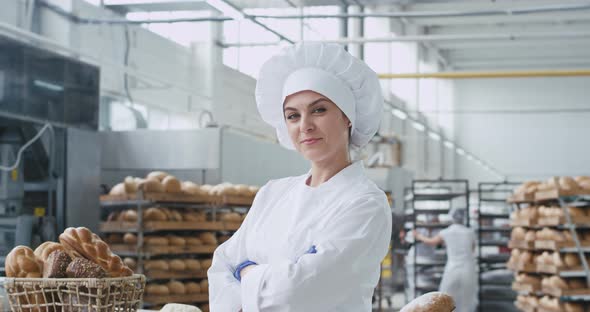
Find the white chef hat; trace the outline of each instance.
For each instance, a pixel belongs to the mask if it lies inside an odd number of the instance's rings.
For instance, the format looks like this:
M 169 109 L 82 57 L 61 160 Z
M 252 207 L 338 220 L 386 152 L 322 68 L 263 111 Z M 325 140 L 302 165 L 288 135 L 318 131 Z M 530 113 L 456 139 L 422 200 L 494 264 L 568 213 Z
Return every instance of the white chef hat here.
M 284 49 L 278 54 L 269 59 L 261 68 L 256 87 L 256 96 L 257 106 L 263 120 L 275 128 L 280 144 L 289 149 L 295 149 L 288 134 L 282 106 L 286 97 L 300 91 L 309 90 L 319 93 L 328 98 L 339 107 L 352 123 L 350 144 L 359 148 L 367 144 L 378 130 L 383 109 L 383 99 L 378 78 L 375 72 L 368 67 L 364 62 L 354 57 L 337 44 L 321 43 L 300 43 Z

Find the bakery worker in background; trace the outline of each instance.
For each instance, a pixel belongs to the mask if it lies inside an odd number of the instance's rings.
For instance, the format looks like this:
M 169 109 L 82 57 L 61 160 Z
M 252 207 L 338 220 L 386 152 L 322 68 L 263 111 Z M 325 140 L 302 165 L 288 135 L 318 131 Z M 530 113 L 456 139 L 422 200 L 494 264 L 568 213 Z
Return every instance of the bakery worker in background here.
M 455 302 L 456 308 L 455 312 L 474 312 L 477 306 L 477 295 L 478 287 L 477 283 L 476 260 L 474 255 L 475 243 L 476 239 L 475 234 L 471 229 L 463 225 L 466 213 L 465 209 L 452 208 L 449 214 L 454 224 L 441 231 L 435 236 L 431 238 L 414 231 L 414 237 L 418 240 L 432 246 L 445 244 L 447 253 L 447 260 L 439 289 L 440 292 L 446 293 L 452 296 Z
M 363 62 L 355 58 L 337 44 L 304 43 L 289 47 L 271 58 L 262 66 L 256 88 L 257 106 L 263 120 L 275 127 L 280 145 L 299 153 L 311 163 L 311 170 L 306 174 L 269 181 L 258 193 L 242 226 L 230 239 L 218 247 L 214 253 L 212 267 L 208 270 L 210 307 L 213 312 L 228 312 L 287 311 L 306 312 L 321 311 L 356 312 L 371 311 L 373 293 L 380 275 L 380 263 L 388 251 L 392 224 L 391 211 L 385 195 L 365 174 L 362 161 L 352 162 L 349 155 L 349 146 L 360 148 L 367 144 L 378 129 L 384 103 L 377 75 Z

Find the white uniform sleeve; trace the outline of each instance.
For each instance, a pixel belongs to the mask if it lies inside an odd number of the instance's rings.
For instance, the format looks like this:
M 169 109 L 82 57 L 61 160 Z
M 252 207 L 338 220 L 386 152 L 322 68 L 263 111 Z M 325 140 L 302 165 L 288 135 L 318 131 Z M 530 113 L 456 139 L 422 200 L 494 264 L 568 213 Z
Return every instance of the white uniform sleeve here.
M 363 296 L 358 291 L 360 286 L 372 292 L 378 281 L 380 270 L 380 263 L 386 254 L 391 236 L 391 211 L 385 197 L 373 194 L 358 199 L 342 207 L 342 213 L 323 229 L 314 242 L 317 250 L 317 254 L 305 254 L 295 263 L 289 262 L 257 265 L 242 279 L 241 294 L 244 312 L 273 311 L 330 311 L 339 306 L 351 296 Z
M 212 265 L 207 272 L 209 285 L 209 303 L 212 311 L 227 312 L 238 312 L 242 308 L 242 304 L 240 290 L 240 282 L 236 280 L 233 274 L 237 266 L 247 260 L 245 238 L 248 232 L 248 226 L 251 222 L 257 201 L 265 190 L 265 187 L 262 187 L 255 198 L 249 213 L 239 229 L 233 234 L 231 238 L 219 246 L 214 252 L 213 257 Z

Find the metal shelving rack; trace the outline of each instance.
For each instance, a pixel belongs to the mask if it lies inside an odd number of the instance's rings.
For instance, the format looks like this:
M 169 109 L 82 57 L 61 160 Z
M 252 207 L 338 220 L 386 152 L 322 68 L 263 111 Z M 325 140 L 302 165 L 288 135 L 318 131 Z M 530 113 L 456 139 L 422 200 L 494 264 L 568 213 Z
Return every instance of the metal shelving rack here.
M 406 215 L 410 216 L 411 230 L 420 229 L 428 229 L 429 232 L 449 226 L 451 224 L 428 224 L 430 223 L 418 224 L 416 221 L 418 215 L 441 215 L 446 214 L 453 208 L 465 208 L 467 213 L 466 220 L 469 227 L 469 187 L 468 180 L 462 179 L 437 179 L 435 180 L 413 180 L 411 191 L 405 200 L 411 202 L 411 212 L 406 211 Z M 417 296 L 421 293 L 438 290 L 438 285 L 435 287 L 422 287 L 417 284 L 421 269 L 430 268 L 435 268 L 442 272 L 447 261 L 417 262 L 417 249 L 416 247 L 413 255 L 414 267 L 413 282 L 414 280 L 414 295 Z M 437 203 L 432 207 L 421 208 L 419 202 L 428 202 Z M 456 205 L 461 199 L 463 204 Z M 432 275 L 438 275 L 438 272 Z
M 124 200 L 101 200 L 102 220 L 105 220 L 109 212 L 130 209 L 137 209 L 137 219 L 135 227 L 118 229 L 100 230 L 101 234 L 131 232 L 137 234 L 136 250 L 125 251 L 121 250 L 113 250 L 114 253 L 122 257 L 130 257 L 138 259 L 136 273 L 145 274 L 143 267 L 144 261 L 149 259 L 173 256 L 183 258 L 204 255 L 211 257 L 217 246 L 203 246 L 199 250 L 180 253 L 155 252 L 144 251 L 144 234 L 160 232 L 179 232 L 184 233 L 188 232 L 203 231 L 222 233 L 231 233 L 237 231 L 237 225 L 227 226 L 218 222 L 218 214 L 223 211 L 238 211 L 246 214 L 251 209 L 249 205 L 207 202 L 191 202 L 167 200 L 163 201 L 148 199 L 142 191 L 137 191 L 136 199 Z M 215 225 L 211 227 L 201 226 L 191 229 L 175 229 L 151 230 L 145 227 L 145 223 L 143 219 L 143 211 L 150 207 L 161 207 L 205 210 L 211 213 L 212 221 L 203 222 Z M 207 279 L 206 270 L 183 277 L 173 276 L 169 273 L 164 276 L 148 276 L 146 281 L 189 280 L 200 280 Z M 189 304 L 208 304 L 208 293 L 202 292 L 198 294 L 177 296 L 174 302 Z M 143 307 L 148 307 L 169 302 L 164 297 L 155 301 L 149 300 L 150 296 L 144 296 Z M 169 298 L 175 297 L 170 294 Z
M 501 247 L 507 247 L 511 229 L 508 223 L 506 227 L 498 226 L 494 226 L 493 221 L 497 219 L 502 219 L 509 220 L 509 206 L 506 202 L 506 198 L 512 193 L 514 188 L 521 184 L 514 182 L 482 182 L 478 184 L 477 194 L 478 198 L 478 228 L 477 232 L 478 242 L 478 262 L 479 270 L 478 277 L 479 287 L 478 294 L 479 304 L 478 311 L 482 311 L 484 302 L 492 301 L 511 302 L 515 299 L 512 297 L 504 297 L 484 298 L 483 293 L 483 287 L 489 287 L 498 288 L 511 291 L 511 285 L 494 282 L 485 282 L 482 278 L 482 274 L 488 271 L 496 269 L 505 269 L 510 253 L 499 253 L 493 256 L 484 256 L 482 253 L 482 247 L 492 246 Z M 491 205 L 503 205 L 505 213 L 496 213 L 482 212 L 482 206 Z M 484 237 L 496 234 L 498 232 L 503 239 L 484 239 Z

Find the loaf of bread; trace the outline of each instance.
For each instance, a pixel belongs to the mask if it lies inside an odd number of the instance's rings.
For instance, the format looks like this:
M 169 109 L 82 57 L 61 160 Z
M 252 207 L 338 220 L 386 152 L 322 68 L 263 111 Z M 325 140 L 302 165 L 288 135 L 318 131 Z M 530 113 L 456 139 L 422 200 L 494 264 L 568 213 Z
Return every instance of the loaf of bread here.
M 563 261 L 566 267 L 571 268 L 575 268 L 581 266 L 581 263 L 580 259 L 578 255 L 573 253 L 568 253 L 563 256 Z
M 124 235 L 113 233 L 109 233 L 111 234 L 106 235 L 105 240 L 108 244 L 112 245 L 113 244 L 120 244 L 124 243 L 123 236 Z
M 122 212 L 121 216 L 123 221 L 128 222 L 137 222 L 138 218 L 137 212 L 136 211 L 132 209 L 129 209 Z
M 166 193 L 182 193 L 182 187 L 180 181 L 176 178 L 172 176 L 166 176 L 162 181 L 163 186 Z
M 124 183 L 125 192 L 128 194 L 134 194 L 137 192 L 138 188 L 138 182 L 136 178 L 129 176 L 127 176 L 124 180 L 123 185 Z
M 587 285 L 587 284 L 584 280 L 580 279 L 572 279 L 567 281 L 568 287 L 569 289 L 574 290 L 579 289 L 583 289 L 588 288 Z
M 159 180 L 160 181 L 165 180 L 163 179 L 169 175 L 169 174 L 165 172 L 161 171 L 153 171 L 147 174 L 146 179 L 150 179 L 150 178 Z
M 184 221 L 184 217 L 183 216 L 179 211 L 175 210 L 170 210 L 170 215 L 169 220 L 172 221 L 176 222 L 180 222 Z
M 204 222 L 207 220 L 206 215 L 204 212 L 198 211 L 200 212 L 192 211 L 188 211 L 190 212 L 186 212 L 183 214 L 183 218 L 185 221 L 198 222 Z
M 212 259 L 204 259 L 200 261 L 201 263 L 201 267 L 203 270 L 207 270 L 211 267 L 212 263 Z
M 5 272 L 7 277 L 30 278 L 38 278 L 42 277 L 42 265 L 36 258 L 33 250 L 25 246 L 17 246 L 5 257 Z
M 103 268 L 110 277 L 131 276 L 133 273 L 128 267 L 124 265 L 120 257 L 112 253 L 108 245 L 88 229 L 84 227 L 73 228 L 71 227 L 66 229 L 59 237 L 60 242 L 70 256 L 72 258 L 83 257 L 97 264 Z
M 202 191 L 200 186 L 197 184 L 190 181 L 185 181 L 181 183 L 181 185 L 182 191 L 186 194 L 198 196 L 201 196 L 206 195 L 206 192 Z
M 518 274 L 515 280 L 516 281 L 522 284 L 529 284 L 535 286 L 541 286 L 541 278 L 539 277 L 526 274 Z
M 540 306 L 548 308 L 548 309 L 559 310 L 559 302 L 557 298 L 552 298 L 548 296 L 544 296 L 539 300 L 539 304 Z
M 171 294 L 182 295 L 186 294 L 186 292 L 185 285 L 182 283 L 181 282 L 172 280 L 168 283 L 167 284 L 169 290 Z
M 520 254 L 518 261 L 519 264 L 522 265 L 532 264 L 533 262 L 533 256 L 530 252 L 526 251 L 525 251 Z
M 145 289 L 147 294 L 155 296 L 166 296 L 170 294 L 170 290 L 169 289 L 166 285 L 152 284 L 148 284 Z
M 150 246 L 168 246 L 169 242 L 167 238 L 166 237 L 156 236 L 146 236 L 148 237 L 144 237 L 144 241 L 145 245 Z
M 455 310 L 455 304 L 452 297 L 444 293 L 438 292 L 431 292 L 423 295 L 411 301 L 399 311 L 401 312 L 450 312 Z
M 526 220 L 533 220 L 537 218 L 538 218 L 538 211 L 537 207 L 531 206 L 532 207 L 527 207 L 521 210 L 519 216 L 521 219 Z
M 171 270 L 170 269 L 168 262 L 164 260 L 146 260 L 144 264 L 144 269 L 147 271 L 156 271 L 160 270 L 165 271 Z
M 203 232 L 198 235 L 198 238 L 206 245 L 217 246 L 218 244 L 217 238 L 216 238 L 215 234 L 208 232 Z
M 545 250 L 542 254 L 535 257 L 535 263 L 538 265 L 551 265 L 553 262 L 552 256 L 546 251 Z
M 520 258 L 520 250 L 516 249 L 512 249 L 510 258 L 509 259 L 508 263 L 513 265 L 517 264 Z
M 524 240 L 528 242 L 534 242 L 536 239 L 536 232 L 532 230 L 528 230 L 525 235 Z
M 168 235 L 170 236 L 167 236 L 168 241 L 168 245 L 173 246 L 184 247 L 186 244 L 186 242 L 185 238 L 178 236 L 172 235 Z
M 54 250 L 46 259 L 43 266 L 43 278 L 63 278 L 67 277 L 67 269 L 72 260 L 67 253 L 63 250 Z
M 209 291 L 209 286 L 208 281 L 207 279 L 203 279 L 200 283 L 201 291 L 203 293 L 208 293 Z
M 116 196 L 124 196 L 127 194 L 126 192 L 124 183 L 119 183 L 115 185 L 114 185 L 109 192 L 109 195 Z
M 514 194 L 529 193 L 534 193 L 536 190 L 536 186 L 541 183 L 538 181 L 527 181 L 519 186 L 514 190 Z
M 153 207 L 146 209 L 143 216 L 144 221 L 167 221 L 168 219 L 167 215 L 166 215 L 162 209 L 154 207 Z
M 138 185 L 138 188 L 142 190 L 147 193 L 163 193 L 165 190 L 163 185 L 161 181 L 155 178 L 147 178 Z
M 126 244 L 132 245 L 136 245 L 138 241 L 136 234 L 132 233 L 125 233 L 123 237 L 123 242 Z
M 204 304 L 199 308 L 203 311 L 201 312 L 210 312 L 210 309 L 209 304 Z
M 568 290 L 569 288 L 568 284 L 565 280 L 558 276 L 554 276 L 556 275 L 549 277 L 548 285 L 552 287 L 553 288 L 557 288 L 565 290 Z
M 196 294 L 201 292 L 201 287 L 199 283 L 191 282 L 186 282 L 185 285 L 186 293 L 189 294 Z
M 186 246 L 193 247 L 198 246 L 202 246 L 203 244 L 203 243 L 199 238 L 195 237 L 185 237 L 186 245 Z
M 249 193 L 249 195 L 253 197 L 256 195 L 260 188 L 261 187 L 255 186 L 250 186 L 248 187 Z
M 185 259 L 184 262 L 187 271 L 200 271 L 201 269 L 201 263 L 199 260 L 193 259 Z
M 234 186 L 238 194 L 236 195 L 243 196 L 250 196 L 250 193 L 247 185 L 241 184 L 239 184 Z
M 240 214 L 235 212 L 231 212 L 229 213 L 225 213 L 221 215 L 221 221 L 230 222 L 241 222 L 242 220 L 242 218 Z
M 557 268 L 562 268 L 566 266 L 566 265 L 563 258 L 561 256 L 559 252 L 555 252 L 553 253 L 552 254 L 552 265 L 556 267 Z
M 58 243 L 49 241 L 43 243 L 35 249 L 34 254 L 37 259 L 41 264 L 43 266 L 45 262 L 51 253 L 57 250 L 60 250 L 64 251 L 64 247 Z
M 223 234 L 225 235 L 220 235 L 218 238 L 219 244 L 221 244 L 230 239 L 231 237 L 231 235 Z
M 91 261 L 84 258 L 74 258 L 69 264 L 66 269 L 66 273 L 67 277 L 72 278 L 103 278 L 107 276 L 107 274 L 103 268 L 97 264 Z
M 567 176 L 559 178 L 559 185 L 562 190 L 571 192 L 573 191 L 577 191 L 581 188 L 580 187 L 576 181 L 572 178 Z
M 186 265 L 184 261 L 180 259 L 174 259 L 169 261 L 169 266 L 171 270 L 176 271 L 185 271 L 186 269 Z
M 123 263 L 132 270 L 135 271 L 137 268 L 137 263 L 135 259 L 128 257 L 127 257 L 123 259 Z

